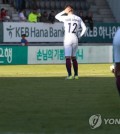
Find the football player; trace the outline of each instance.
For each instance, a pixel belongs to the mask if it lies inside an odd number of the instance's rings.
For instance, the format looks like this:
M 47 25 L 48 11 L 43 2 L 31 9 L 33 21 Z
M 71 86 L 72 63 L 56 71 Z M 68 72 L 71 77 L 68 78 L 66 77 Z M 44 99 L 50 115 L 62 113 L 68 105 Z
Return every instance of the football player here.
M 116 83 L 119 94 L 120 96 L 120 30 L 119 28 L 115 34 L 114 38 L 113 39 L 113 59 L 115 64 L 115 68 L 114 73 L 115 73 Z
M 65 35 L 64 36 L 64 47 L 66 62 L 66 67 L 68 74 L 67 80 L 68 79 L 79 79 L 78 74 L 78 63 L 76 58 L 76 54 L 78 47 L 78 33 L 79 31 L 80 33 L 79 37 L 80 36 L 81 38 L 84 34 L 86 30 L 86 27 L 84 23 L 81 18 L 77 16 L 74 13 L 73 15 L 73 10 L 72 6 L 68 5 L 69 6 L 66 6 L 65 10 L 64 10 L 56 15 L 55 18 L 61 22 L 65 23 L 64 24 Z M 71 68 L 71 60 L 73 64 L 74 73 L 74 77 L 72 77 Z M 80 32 L 80 28 L 82 28 L 81 32 Z M 64 15 L 65 14 L 67 15 Z

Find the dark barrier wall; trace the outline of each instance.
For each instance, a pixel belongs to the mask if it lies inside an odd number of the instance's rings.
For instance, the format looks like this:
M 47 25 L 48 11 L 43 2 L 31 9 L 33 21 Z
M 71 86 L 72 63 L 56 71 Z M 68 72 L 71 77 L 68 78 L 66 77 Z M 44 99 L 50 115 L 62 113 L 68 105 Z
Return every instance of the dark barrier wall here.
M 3 42 L 3 23 L 0 22 L 0 42 Z

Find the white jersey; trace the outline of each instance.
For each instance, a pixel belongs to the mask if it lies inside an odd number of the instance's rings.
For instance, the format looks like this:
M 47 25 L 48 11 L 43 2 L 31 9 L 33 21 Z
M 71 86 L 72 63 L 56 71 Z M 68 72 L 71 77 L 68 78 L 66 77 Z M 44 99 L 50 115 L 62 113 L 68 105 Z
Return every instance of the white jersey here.
M 66 13 L 63 11 L 59 13 L 54 17 L 58 20 L 64 23 L 65 34 L 64 37 L 64 46 L 65 54 L 66 58 L 68 56 L 72 57 L 70 56 L 75 57 L 76 55 L 76 54 L 78 47 L 78 32 L 80 32 L 80 28 L 82 28 L 82 30 L 79 36 L 82 37 L 86 30 L 86 27 L 81 18 L 73 14 L 70 14 L 66 16 L 64 16 L 62 15 Z
M 114 38 L 113 39 L 113 58 L 115 63 L 119 63 L 120 61 L 120 30 L 119 28 L 115 34 Z
M 79 31 L 80 33 L 80 28 L 82 28 L 82 30 L 80 36 L 81 37 L 82 37 L 86 30 L 86 27 L 84 23 L 81 18 L 73 14 L 67 15 L 68 16 L 64 16 L 62 15 L 66 13 L 63 11 L 59 13 L 55 16 L 56 19 L 62 22 L 64 22 L 65 36 L 72 34 L 77 35 L 78 33 Z

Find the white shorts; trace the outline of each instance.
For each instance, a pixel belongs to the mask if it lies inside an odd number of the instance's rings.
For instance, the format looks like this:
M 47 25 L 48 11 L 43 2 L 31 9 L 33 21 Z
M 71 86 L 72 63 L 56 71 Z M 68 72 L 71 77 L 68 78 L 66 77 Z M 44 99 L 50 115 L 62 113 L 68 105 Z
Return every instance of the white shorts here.
M 75 57 L 76 55 L 77 50 L 78 48 L 78 39 L 76 35 L 72 34 L 71 36 L 71 34 L 64 37 L 64 46 L 65 56 L 68 57 L 66 56 Z

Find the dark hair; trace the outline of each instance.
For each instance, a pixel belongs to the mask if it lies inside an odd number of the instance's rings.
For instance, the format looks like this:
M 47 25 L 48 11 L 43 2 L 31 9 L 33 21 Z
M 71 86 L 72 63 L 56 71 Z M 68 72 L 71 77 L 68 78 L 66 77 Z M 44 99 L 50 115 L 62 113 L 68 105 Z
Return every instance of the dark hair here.
M 53 10 L 51 10 L 51 12 L 56 12 Z
M 26 34 L 22 34 L 21 37 L 23 36 L 26 37 Z
M 1 11 L 6 10 L 3 8 L 1 8 Z
M 37 9 L 35 8 L 33 8 L 32 11 L 37 11 Z
M 71 5 L 66 5 L 65 8 L 70 7 L 73 11 L 73 6 Z
M 25 9 L 20 9 L 19 13 L 20 12 L 25 11 Z

